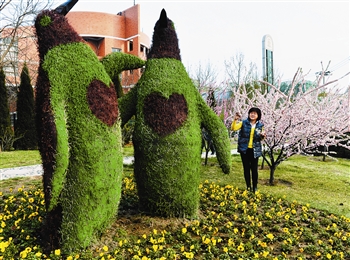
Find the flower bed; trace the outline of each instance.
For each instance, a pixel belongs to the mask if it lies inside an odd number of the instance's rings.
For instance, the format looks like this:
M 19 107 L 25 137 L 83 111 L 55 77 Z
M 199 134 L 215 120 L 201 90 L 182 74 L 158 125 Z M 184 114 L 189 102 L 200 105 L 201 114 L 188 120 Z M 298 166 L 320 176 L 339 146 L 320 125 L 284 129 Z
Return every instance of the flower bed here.
M 45 216 L 43 189 L 34 187 L 21 188 L 0 194 L 3 198 L 0 204 L 0 259 L 185 259 L 350 259 L 350 219 L 342 216 L 338 216 L 310 208 L 308 205 L 302 205 L 297 202 L 288 202 L 282 198 L 277 198 L 259 192 L 255 194 L 240 190 L 233 186 L 216 183 L 205 182 L 200 185 L 200 211 L 198 219 L 164 219 L 145 216 L 137 211 L 137 195 L 133 178 L 125 177 L 123 181 L 123 187 L 122 198 L 118 217 L 110 229 L 91 247 L 83 251 L 67 256 L 62 256 L 59 248 L 45 254 L 41 246 L 40 235 L 39 231 Z

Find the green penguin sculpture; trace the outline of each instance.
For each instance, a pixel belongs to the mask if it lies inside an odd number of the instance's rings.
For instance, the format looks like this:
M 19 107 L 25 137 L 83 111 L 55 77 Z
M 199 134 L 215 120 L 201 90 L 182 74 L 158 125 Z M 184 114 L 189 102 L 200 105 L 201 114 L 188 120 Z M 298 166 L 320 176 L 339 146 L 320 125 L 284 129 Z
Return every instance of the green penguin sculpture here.
M 153 42 L 147 57 L 145 69 L 140 79 L 134 88 L 127 94 L 118 100 L 123 125 L 135 114 L 135 126 L 133 135 L 134 153 L 134 173 L 137 186 L 141 210 L 151 214 L 169 217 L 194 217 L 198 214 L 201 156 L 201 126 L 205 127 L 212 136 L 216 150 L 217 158 L 224 173 L 229 174 L 231 167 L 230 143 L 227 129 L 221 120 L 206 104 L 189 77 L 181 61 L 177 35 L 172 21 L 168 18 L 165 10 L 163 9 L 154 27 Z
M 44 171 L 43 178 L 45 201 L 47 211 L 46 224 L 43 232 L 48 243 L 47 247 L 53 248 L 60 246 L 64 252 L 70 252 L 88 246 L 92 240 L 108 226 L 116 215 L 121 194 L 123 159 L 122 155 L 120 119 L 116 91 L 108 74 L 96 55 L 91 49 L 69 24 L 65 16 L 78 0 L 69 1 L 53 10 L 44 10 L 36 17 L 35 24 L 40 62 L 36 90 L 36 104 L 37 124 L 39 136 L 39 147 Z M 145 63 L 139 58 L 135 67 L 140 67 Z

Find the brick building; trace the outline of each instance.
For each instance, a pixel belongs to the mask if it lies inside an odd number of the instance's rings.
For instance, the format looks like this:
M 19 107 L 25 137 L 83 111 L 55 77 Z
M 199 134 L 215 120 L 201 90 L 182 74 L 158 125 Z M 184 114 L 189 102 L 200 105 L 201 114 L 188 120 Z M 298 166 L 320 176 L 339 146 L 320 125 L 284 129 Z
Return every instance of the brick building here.
M 71 25 L 93 50 L 99 58 L 101 58 L 113 52 L 122 52 L 132 54 L 145 60 L 147 52 L 150 46 L 150 38 L 140 30 L 140 5 L 137 4 L 123 11 L 116 14 L 103 13 L 99 12 L 69 12 L 66 16 Z M 3 67 L 6 75 L 6 81 L 9 86 L 10 92 L 18 86 L 20 82 L 20 75 L 24 63 L 27 63 L 34 88 L 36 84 L 37 70 L 39 63 L 34 31 L 33 27 L 24 27 L 17 30 L 19 35 L 15 38 L 15 42 L 10 49 L 8 47 L 12 40 L 11 35 L 14 29 L 3 30 L 0 35 L 0 54 L 7 52 L 4 58 L 0 63 Z M 122 84 L 124 88 L 124 92 L 127 92 L 138 80 L 141 74 L 141 69 L 131 71 L 122 72 Z M 14 93 L 9 99 L 10 103 L 10 112 L 16 112 Z
M 66 16 L 69 22 L 72 26 L 94 51 L 99 58 L 101 58 L 113 52 L 122 52 L 132 54 L 146 60 L 146 55 L 150 45 L 150 38 L 140 30 L 140 5 L 135 5 L 121 12 L 114 14 L 95 12 L 69 12 Z M 125 89 L 125 92 L 136 83 L 140 76 L 140 70 L 135 70 L 131 72 L 124 72 L 122 75 L 122 84 Z

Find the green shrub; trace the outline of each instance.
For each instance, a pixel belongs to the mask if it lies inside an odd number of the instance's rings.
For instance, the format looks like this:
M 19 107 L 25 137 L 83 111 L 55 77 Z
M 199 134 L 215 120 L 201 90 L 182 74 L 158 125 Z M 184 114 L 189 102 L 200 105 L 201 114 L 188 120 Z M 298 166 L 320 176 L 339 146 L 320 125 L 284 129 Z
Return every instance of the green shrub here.
M 148 56 L 145 71 L 136 86 L 126 95 L 119 100 L 121 114 L 123 125 L 135 114 L 135 127 L 133 135 L 133 140 L 135 155 L 134 169 L 140 203 L 141 208 L 148 213 L 168 217 L 196 217 L 199 205 L 199 192 L 198 188 L 200 179 L 201 151 L 201 127 L 204 126 L 212 136 L 217 150 L 217 157 L 224 173 L 229 173 L 231 165 L 230 146 L 227 130 L 222 122 L 208 106 L 199 94 L 188 75 L 181 61 L 177 37 L 173 22 L 167 18 L 165 11 L 163 10 L 160 18 L 156 24 L 153 36 L 153 44 Z
M 104 67 L 90 47 L 85 43 L 68 23 L 64 16 L 58 14 L 54 11 L 43 11 L 37 18 L 35 23 L 38 42 L 39 54 L 41 58 L 37 88 L 37 110 L 38 128 L 40 135 L 39 147 L 43 162 L 45 202 L 48 213 L 45 220 L 46 225 L 43 233 L 50 248 L 60 246 L 65 253 L 87 247 L 95 238 L 109 226 L 117 211 L 121 194 L 122 171 L 123 161 L 121 147 L 121 133 L 117 98 L 114 86 Z
M 6 151 L 11 149 L 12 147 L 12 142 L 8 142 L 8 139 L 13 139 L 13 132 L 11 128 L 10 114 L 8 100 L 8 95 L 5 80 L 5 74 L 2 67 L 0 69 L 0 151 Z
M 37 149 L 37 134 L 35 124 L 35 108 L 33 91 L 27 65 L 25 64 L 21 73 L 21 80 L 17 97 L 17 120 L 15 124 L 15 136 L 19 139 L 14 143 L 15 149 L 24 150 L 30 150 Z

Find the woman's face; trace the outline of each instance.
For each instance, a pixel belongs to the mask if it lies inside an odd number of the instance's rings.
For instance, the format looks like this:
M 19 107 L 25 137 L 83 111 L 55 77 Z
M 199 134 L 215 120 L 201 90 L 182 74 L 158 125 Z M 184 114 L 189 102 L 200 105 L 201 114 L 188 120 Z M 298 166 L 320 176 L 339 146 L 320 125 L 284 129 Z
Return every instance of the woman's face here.
M 257 112 L 253 111 L 250 113 L 249 114 L 249 119 L 252 121 L 256 121 L 258 119 L 258 115 Z

